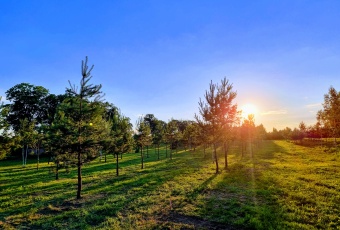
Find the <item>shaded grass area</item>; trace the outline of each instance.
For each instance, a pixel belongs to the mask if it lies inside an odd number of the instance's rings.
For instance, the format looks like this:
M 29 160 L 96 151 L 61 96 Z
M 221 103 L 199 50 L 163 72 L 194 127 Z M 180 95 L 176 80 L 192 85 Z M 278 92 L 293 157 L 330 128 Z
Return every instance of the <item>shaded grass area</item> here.
M 203 156 L 203 151 L 192 152 L 183 150 L 173 154 L 173 160 L 165 159 L 165 149 L 161 148 L 161 160 L 157 160 L 157 154 L 150 150 L 150 157 L 145 159 L 145 169 L 140 169 L 140 154 L 125 154 L 120 162 L 120 177 L 115 177 L 115 159 L 109 155 L 106 163 L 98 159 L 84 166 L 83 171 L 83 199 L 75 200 L 77 179 L 76 168 L 67 173 L 61 169 L 60 179 L 56 181 L 49 165 L 42 160 L 41 167 L 37 172 L 34 159 L 30 160 L 25 168 L 20 165 L 20 161 L 0 161 L 0 228 L 9 229 L 176 229 L 337 229 L 340 225 L 340 171 L 339 154 L 326 152 L 324 147 L 315 146 L 307 147 L 283 141 L 265 141 L 252 149 L 255 157 L 251 157 L 250 148 L 243 158 L 237 144 L 232 146 L 229 158 L 230 168 L 216 175 L 211 155 Z M 223 164 L 223 157 L 220 152 L 220 163 Z

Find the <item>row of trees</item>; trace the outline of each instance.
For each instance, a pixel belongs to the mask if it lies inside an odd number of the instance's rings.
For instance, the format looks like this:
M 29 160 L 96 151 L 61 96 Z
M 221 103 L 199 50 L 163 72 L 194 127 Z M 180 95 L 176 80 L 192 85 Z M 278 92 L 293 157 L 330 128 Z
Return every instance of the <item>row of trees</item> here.
M 287 127 L 281 130 L 274 129 L 266 135 L 267 139 L 276 140 L 281 139 L 297 141 L 302 142 L 303 138 L 308 138 L 314 140 L 319 140 L 323 138 L 334 138 L 334 142 L 336 145 L 336 138 L 340 136 L 340 92 L 337 92 L 334 87 L 330 87 L 328 93 L 324 95 L 323 109 L 319 110 L 316 115 L 317 122 L 315 124 L 307 126 L 302 120 L 297 128 L 291 128 Z
M 201 145 L 205 156 L 207 147 L 211 146 L 213 150 L 213 157 L 216 167 L 216 173 L 219 173 L 218 148 L 223 150 L 225 163 L 224 168 L 228 169 L 228 155 L 230 147 L 235 140 L 240 140 L 243 155 L 248 146 L 267 138 L 277 139 L 280 135 L 285 138 L 303 138 L 313 132 L 301 122 L 299 129 L 278 131 L 274 129 L 269 135 L 262 125 L 255 126 L 254 115 L 249 115 L 247 119 L 241 119 L 240 114 L 234 101 L 237 95 L 229 81 L 225 77 L 219 84 L 211 83 L 203 98 L 199 102 L 199 113 L 195 115 L 195 121 L 171 120 L 167 122 L 158 119 L 152 114 L 148 114 L 138 120 L 134 130 L 129 118 L 124 116 L 116 106 L 102 100 L 101 85 L 90 85 L 92 65 L 89 69 L 87 57 L 81 66 L 81 79 L 79 87 L 70 83 L 63 95 L 50 94 L 48 90 L 41 86 L 36 86 L 26 83 L 19 84 L 9 89 L 6 93 L 6 99 L 11 103 L 7 104 L 0 103 L 0 160 L 20 149 L 23 163 L 25 167 L 29 152 L 33 152 L 37 157 L 37 169 L 39 169 L 39 157 L 42 148 L 54 161 L 57 180 L 59 169 L 65 166 L 77 166 L 78 180 L 77 198 L 81 198 L 82 182 L 82 165 L 102 155 L 113 154 L 116 160 L 116 174 L 119 175 L 119 159 L 125 153 L 134 150 L 141 155 L 141 168 L 144 169 L 144 158 L 149 156 L 149 148 L 153 145 L 159 160 L 160 158 L 160 146 L 165 146 L 166 157 L 173 158 L 173 152 L 181 148 L 195 150 L 197 146 Z M 318 112 L 318 123 L 321 129 L 315 128 L 313 133 L 321 133 L 317 130 L 332 130 L 333 136 L 339 133 L 338 105 L 340 96 L 332 87 L 329 94 L 325 96 L 324 110 Z

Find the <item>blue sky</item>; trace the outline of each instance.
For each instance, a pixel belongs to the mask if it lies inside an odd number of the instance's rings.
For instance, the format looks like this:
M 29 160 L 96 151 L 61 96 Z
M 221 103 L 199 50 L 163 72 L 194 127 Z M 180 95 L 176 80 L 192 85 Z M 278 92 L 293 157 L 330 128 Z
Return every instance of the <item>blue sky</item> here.
M 6 90 L 15 85 L 24 82 L 44 86 L 52 93 L 59 94 L 64 92 L 69 80 L 73 83 L 79 83 L 81 61 L 88 55 L 90 64 L 94 64 L 93 83 L 102 83 L 106 100 L 115 104 L 134 123 L 137 117 L 142 114 L 152 113 L 158 118 L 166 121 L 171 118 L 193 120 L 194 114 L 198 112 L 198 102 L 208 88 L 210 81 L 219 82 L 223 77 L 227 77 L 238 94 L 236 102 L 241 108 L 244 104 L 253 103 L 258 109 L 255 117 L 257 125 L 262 122 L 269 131 L 273 128 L 296 127 L 302 121 L 311 124 L 315 123 L 316 112 L 321 108 L 323 96 L 332 84 L 338 91 L 340 87 L 340 1 L 304 1 L 300 0 L 288 1 L 208 1 L 204 0 L 105 1 L 74 1 L 13 0 L 0 2 L 1 13 L 0 18 L 0 64 L 0 95 L 4 96 Z

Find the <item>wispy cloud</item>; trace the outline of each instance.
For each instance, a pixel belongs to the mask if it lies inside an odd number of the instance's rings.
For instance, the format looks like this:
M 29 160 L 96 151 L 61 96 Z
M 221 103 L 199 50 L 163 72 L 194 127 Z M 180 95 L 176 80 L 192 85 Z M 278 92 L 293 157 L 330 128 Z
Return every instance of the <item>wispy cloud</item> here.
M 278 115 L 287 114 L 287 110 L 282 109 L 280 110 L 274 110 L 263 112 L 262 111 L 261 115 Z
M 304 106 L 307 108 L 312 108 L 319 107 L 323 104 L 319 103 L 316 103 L 312 104 L 308 104 Z

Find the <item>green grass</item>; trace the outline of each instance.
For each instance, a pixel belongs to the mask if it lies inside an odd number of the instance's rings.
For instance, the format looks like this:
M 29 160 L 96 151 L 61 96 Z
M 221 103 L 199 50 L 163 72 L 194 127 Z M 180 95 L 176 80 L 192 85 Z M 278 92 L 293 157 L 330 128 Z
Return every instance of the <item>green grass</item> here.
M 165 159 L 165 149 L 161 150 L 161 160 L 157 160 L 156 154 L 151 149 L 149 158 L 145 159 L 145 169 L 140 169 L 140 154 L 126 154 L 120 162 L 120 177 L 115 177 L 115 161 L 111 155 L 106 162 L 97 160 L 84 166 L 83 171 L 83 199 L 76 200 L 77 173 L 75 168 L 68 172 L 61 170 L 60 178 L 57 182 L 49 164 L 43 160 L 37 172 L 35 159 L 30 159 L 26 167 L 22 167 L 20 161 L 0 161 L 0 228 L 9 229 L 340 229 L 340 157 L 338 152 L 330 151 L 327 147 L 314 146 L 308 147 L 283 141 L 266 141 L 254 148 L 254 159 L 248 153 L 242 158 L 237 144 L 231 148 L 229 159 L 230 167 L 216 176 L 210 152 L 204 159 L 202 151 L 192 152 L 182 150 L 173 154 L 173 160 Z M 223 156 L 220 152 L 220 165 L 223 166 Z

